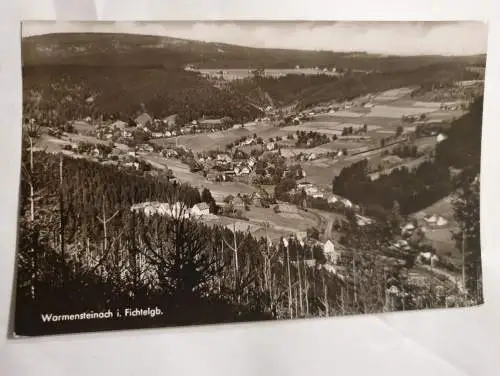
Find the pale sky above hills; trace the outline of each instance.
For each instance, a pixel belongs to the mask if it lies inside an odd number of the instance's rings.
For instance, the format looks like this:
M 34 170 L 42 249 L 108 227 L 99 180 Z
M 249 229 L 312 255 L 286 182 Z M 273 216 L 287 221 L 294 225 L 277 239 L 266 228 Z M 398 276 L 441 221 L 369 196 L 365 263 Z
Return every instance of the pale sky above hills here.
M 62 32 L 111 32 L 168 36 L 212 42 L 228 43 L 253 47 L 298 49 L 305 50 L 331 50 L 340 52 L 363 51 L 374 53 L 408 55 L 431 54 L 454 55 L 467 55 L 485 53 L 487 45 L 487 24 L 479 22 L 149 22 L 44 22 L 31 21 L 22 23 L 23 36 Z

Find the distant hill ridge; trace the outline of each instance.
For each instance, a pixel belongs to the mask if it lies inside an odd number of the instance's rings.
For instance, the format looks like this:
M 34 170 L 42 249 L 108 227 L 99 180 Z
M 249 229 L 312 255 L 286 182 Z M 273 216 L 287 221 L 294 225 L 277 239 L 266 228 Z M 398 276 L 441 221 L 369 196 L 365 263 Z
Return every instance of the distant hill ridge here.
M 297 65 L 311 67 L 332 67 L 386 71 L 412 69 L 431 64 L 456 62 L 471 65 L 485 65 L 485 55 L 465 56 L 461 57 L 439 56 L 392 56 L 355 52 L 309 51 L 299 50 L 255 48 L 221 43 L 205 42 L 162 36 L 116 33 L 58 33 L 26 37 L 22 38 L 22 53 L 24 65 L 52 64 L 65 64 L 104 65 L 112 63 L 123 65 L 137 65 L 182 66 L 186 64 L 193 64 L 205 68 L 293 68 Z

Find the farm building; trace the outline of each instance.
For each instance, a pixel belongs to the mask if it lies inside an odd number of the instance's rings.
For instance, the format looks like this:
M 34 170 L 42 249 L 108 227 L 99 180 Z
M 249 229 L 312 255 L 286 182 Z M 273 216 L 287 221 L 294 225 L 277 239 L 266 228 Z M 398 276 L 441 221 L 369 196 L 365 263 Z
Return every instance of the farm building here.
M 163 119 L 163 123 L 170 127 L 176 126 L 176 122 L 177 118 L 178 115 L 174 114 L 175 115 L 171 115 Z
M 356 217 L 356 222 L 358 226 L 364 226 L 373 223 L 373 220 L 371 219 L 357 214 Z
M 240 171 L 240 174 L 245 175 L 246 175 L 250 174 L 250 170 L 247 166 L 243 166 Z
M 180 202 L 176 202 L 175 204 L 155 202 L 143 202 L 145 203 L 136 204 L 131 207 L 131 211 L 142 211 L 148 216 L 158 214 L 158 215 L 175 217 L 180 218 L 189 218 L 189 213 Z
M 327 202 L 332 204 L 338 202 L 338 198 L 334 195 L 330 195 L 327 199 Z
M 405 251 L 407 251 L 411 250 L 411 249 L 407 241 L 405 240 L 399 240 L 395 242 L 392 245 L 393 248 Z
M 232 157 L 227 154 L 218 154 L 217 157 L 217 161 L 219 162 L 228 163 L 232 162 Z
M 146 113 L 142 113 L 142 114 L 138 116 L 135 120 L 135 122 L 138 127 L 142 127 L 146 128 L 146 127 L 150 126 L 153 120 L 150 115 Z
M 310 183 L 306 181 L 302 182 L 301 182 L 297 184 L 297 188 L 300 189 L 306 189 L 304 188 L 312 187 L 312 183 Z
M 438 143 L 439 143 L 445 140 L 446 140 L 447 136 L 441 133 L 436 137 L 437 144 Z
M 437 221 L 437 217 L 434 215 L 424 218 L 425 221 L 430 224 L 435 224 Z
M 344 198 L 344 199 L 341 200 L 342 204 L 346 207 L 348 208 L 352 208 L 353 206 L 352 202 L 349 200 Z
M 436 225 L 442 227 L 440 226 L 445 226 L 449 223 L 448 222 L 445 218 L 441 217 L 438 217 L 437 222 L 436 220 Z
M 323 245 L 323 249 L 326 259 L 334 264 L 337 264 L 340 258 L 340 252 L 337 251 L 332 241 L 331 240 L 327 240 Z
M 209 205 L 205 202 L 203 202 L 193 206 L 193 207 L 191 210 L 191 214 L 195 216 L 198 216 L 209 215 L 210 213 Z
M 139 168 L 139 163 L 135 162 L 128 162 L 124 164 L 126 165 L 124 166 L 131 168 L 135 168 L 137 171 Z
M 304 189 L 306 194 L 309 196 L 312 196 L 318 193 L 319 193 L 319 191 L 317 187 L 313 186 L 308 186 L 308 187 Z
M 439 261 L 439 257 L 437 255 L 430 252 L 423 252 L 419 254 L 417 258 L 417 262 L 422 263 L 429 263 L 432 265 L 430 266 L 435 266 L 435 263 Z

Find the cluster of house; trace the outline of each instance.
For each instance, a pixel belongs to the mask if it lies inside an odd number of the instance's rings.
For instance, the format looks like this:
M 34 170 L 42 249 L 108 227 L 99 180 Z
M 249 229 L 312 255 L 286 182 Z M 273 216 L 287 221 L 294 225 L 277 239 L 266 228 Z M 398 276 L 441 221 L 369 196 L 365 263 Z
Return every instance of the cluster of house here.
M 124 167 L 132 168 L 138 170 L 139 170 L 140 166 L 139 159 L 138 160 L 136 151 L 129 151 L 125 153 L 122 153 L 124 152 L 118 154 L 118 161 L 122 163 Z
M 302 111 L 292 118 L 292 123 L 295 125 L 299 125 L 302 121 L 306 121 L 317 115 L 322 114 L 333 114 L 339 111 L 351 110 L 355 107 L 373 108 L 375 105 L 370 97 L 368 100 L 359 99 L 358 101 L 348 101 L 340 103 L 334 103 L 329 105 L 317 106 L 311 109 Z
M 461 105 L 459 104 L 454 104 L 442 103 L 440 106 L 440 110 L 445 111 L 455 111 L 461 108 Z
M 301 191 L 299 190 L 304 190 L 307 196 L 313 198 L 319 198 L 326 199 L 329 204 L 333 204 L 338 203 L 342 204 L 345 208 L 353 208 L 354 206 L 352 202 L 346 198 L 339 197 L 331 193 L 326 192 L 322 189 L 316 186 L 311 183 L 306 181 L 302 181 L 297 184 L 296 190 Z
M 196 204 L 191 208 L 189 208 L 185 205 L 179 202 L 174 203 L 148 202 L 132 205 L 130 210 L 142 212 L 147 216 L 156 215 L 167 216 L 175 218 L 195 218 L 210 217 L 210 212 L 209 205 L 204 202 Z
M 153 119 L 148 113 L 143 113 L 134 120 L 136 126 L 133 126 L 123 121 L 118 120 L 110 124 L 102 125 L 96 129 L 96 137 L 103 139 L 113 139 L 117 138 L 130 139 L 134 139 L 134 134 L 138 129 L 147 134 L 152 138 L 173 137 L 185 133 L 189 133 L 189 130 L 182 128 L 178 131 L 171 128 L 176 127 L 175 118 L 176 120 L 176 115 L 170 116 L 162 120 L 158 119 Z M 151 129 L 159 128 L 160 124 L 162 128 L 170 129 L 163 132 L 156 132 Z
M 309 153 L 305 152 L 300 154 L 299 159 L 301 161 L 313 161 L 319 158 L 321 156 L 318 154 L 313 152 Z
M 324 256 L 329 264 L 338 265 L 341 259 L 342 254 L 340 250 L 336 247 L 332 240 L 326 240 L 324 243 L 318 240 L 307 238 L 307 231 L 297 231 L 296 233 L 280 239 L 284 246 L 288 247 L 290 239 L 294 239 L 299 242 L 300 245 L 303 246 L 307 243 L 311 246 L 319 246 L 323 251 Z M 304 260 L 310 262 L 312 267 L 316 260 L 311 259 L 309 260 Z M 268 239 L 269 244 L 273 242 Z
M 244 160 L 239 160 L 235 161 L 231 155 L 227 153 L 219 153 L 215 156 L 211 156 L 206 153 L 198 153 L 197 163 L 204 166 L 218 171 L 222 179 L 225 180 L 229 177 L 238 176 L 248 176 L 255 168 L 257 162 L 256 158 L 252 157 Z
M 428 225 L 440 227 L 446 226 L 448 223 L 448 219 L 447 221 L 444 217 L 435 215 L 431 215 L 426 217 L 425 216 L 424 220 Z
M 245 161 L 240 161 L 236 163 L 233 169 L 233 171 L 236 176 L 249 175 L 252 171 L 256 163 L 256 160 L 252 157 Z
M 430 226 L 435 227 L 443 227 L 449 224 L 448 220 L 441 216 L 433 214 L 434 215 L 428 215 L 423 217 L 423 219 L 424 223 Z M 402 227 L 402 235 L 405 236 L 410 236 L 417 229 L 417 225 L 414 223 L 409 222 L 411 223 L 409 223 Z M 425 227 L 421 228 L 425 231 Z
M 134 127 L 123 121 L 118 120 L 110 124 L 100 126 L 95 133 L 97 137 L 103 139 L 112 139 L 117 137 L 121 137 L 125 139 L 133 139 L 135 130 L 139 129 L 146 133 L 152 138 L 165 138 L 174 137 L 185 134 L 199 133 L 226 129 L 230 126 L 236 129 L 245 126 L 241 124 L 230 125 L 230 118 L 212 119 L 204 119 L 194 120 L 190 123 L 182 126 L 178 125 L 178 116 L 174 114 L 162 119 L 154 119 L 147 113 L 142 113 L 134 119 Z

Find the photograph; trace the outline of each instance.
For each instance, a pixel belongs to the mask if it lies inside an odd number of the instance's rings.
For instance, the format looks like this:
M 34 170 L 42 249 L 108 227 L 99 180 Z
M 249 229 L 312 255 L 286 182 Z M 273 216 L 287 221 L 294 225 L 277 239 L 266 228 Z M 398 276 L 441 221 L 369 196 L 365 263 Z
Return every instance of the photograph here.
M 13 334 L 15 338 L 73 333 L 324 318 L 433 309 L 462 309 L 483 304 L 480 228 L 480 178 L 483 101 L 488 27 L 479 21 L 414 22 L 362 21 L 87 21 L 23 21 L 21 26 L 22 122 L 21 160 L 13 157 L 11 163 L 20 165 L 17 244 L 13 300 Z

